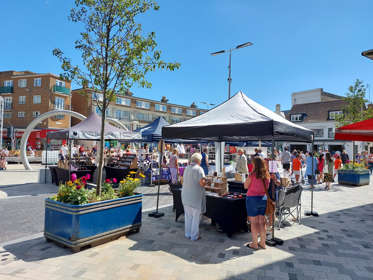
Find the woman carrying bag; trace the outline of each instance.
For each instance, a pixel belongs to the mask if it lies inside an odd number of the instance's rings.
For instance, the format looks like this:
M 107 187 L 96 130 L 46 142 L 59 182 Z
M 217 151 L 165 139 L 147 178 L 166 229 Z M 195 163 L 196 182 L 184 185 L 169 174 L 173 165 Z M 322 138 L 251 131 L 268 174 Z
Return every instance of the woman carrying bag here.
M 252 174 L 246 179 L 244 186 L 247 190 L 246 199 L 246 203 L 247 215 L 251 225 L 252 242 L 246 244 L 247 247 L 256 250 L 260 248 L 265 249 L 266 247 L 265 240 L 266 242 L 266 221 L 265 214 L 272 215 L 271 211 L 274 210 L 274 205 L 268 194 L 268 190 L 270 179 L 269 174 L 264 162 L 261 158 L 257 157 L 253 159 L 253 166 L 254 166 Z M 258 243 L 258 234 L 260 236 L 260 240 Z

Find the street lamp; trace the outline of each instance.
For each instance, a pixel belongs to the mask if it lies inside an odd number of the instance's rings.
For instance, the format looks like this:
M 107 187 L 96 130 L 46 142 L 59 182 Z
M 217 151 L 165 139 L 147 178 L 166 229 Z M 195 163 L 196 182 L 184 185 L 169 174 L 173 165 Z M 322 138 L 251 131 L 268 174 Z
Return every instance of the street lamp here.
M 202 101 L 199 103 L 206 105 L 208 110 L 210 109 L 210 106 L 214 106 L 215 104 L 210 103 L 203 101 Z
M 364 56 L 372 60 L 373 60 L 373 49 L 369 49 L 371 50 L 367 50 L 362 52 L 362 56 Z
M 242 48 L 247 47 L 252 45 L 254 44 L 250 42 L 246 42 L 246 43 L 241 44 L 232 49 L 232 48 L 227 50 L 223 50 L 212 53 L 210 54 L 214 56 L 217 55 L 222 54 L 228 52 L 229 52 L 229 63 L 228 68 L 229 72 L 228 81 L 228 98 L 229 100 L 231 96 L 230 92 L 231 86 L 231 80 L 232 82 L 231 75 L 231 55 L 232 51 Z

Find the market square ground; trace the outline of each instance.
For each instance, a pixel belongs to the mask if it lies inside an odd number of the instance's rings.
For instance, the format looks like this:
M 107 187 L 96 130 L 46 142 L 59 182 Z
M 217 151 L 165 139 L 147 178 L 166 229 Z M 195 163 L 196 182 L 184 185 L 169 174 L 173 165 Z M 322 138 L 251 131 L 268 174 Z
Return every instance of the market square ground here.
M 217 232 L 206 219 L 201 226 L 202 240 L 195 242 L 184 239 L 183 218 L 176 222 L 170 205 L 172 198 L 166 185 L 162 189 L 161 204 L 166 215 L 159 219 L 150 218 L 143 212 L 143 224 L 140 232 L 75 254 L 68 250 L 46 242 L 41 232 L 43 220 L 43 198 L 55 191 L 55 187 L 46 185 L 35 191 L 37 185 L 6 186 L 6 182 L 2 180 L 0 190 L 9 194 L 8 198 L 0 200 L 0 236 L 0 279 L 191 279 L 364 279 L 373 279 L 373 186 L 351 187 L 333 185 L 333 190 L 326 193 L 320 186 L 315 193 L 315 207 L 321 217 L 304 217 L 301 225 L 295 224 L 276 231 L 276 235 L 286 241 L 283 246 L 254 252 L 243 245 L 248 239 L 248 233 L 235 234 L 230 240 L 225 234 Z M 144 212 L 155 204 L 155 189 L 144 187 Z M 309 210 L 310 202 L 310 191 L 306 189 L 303 193 L 302 204 L 303 210 Z M 24 226 L 18 231 L 12 227 L 12 223 Z M 23 204 L 32 201 L 32 205 Z

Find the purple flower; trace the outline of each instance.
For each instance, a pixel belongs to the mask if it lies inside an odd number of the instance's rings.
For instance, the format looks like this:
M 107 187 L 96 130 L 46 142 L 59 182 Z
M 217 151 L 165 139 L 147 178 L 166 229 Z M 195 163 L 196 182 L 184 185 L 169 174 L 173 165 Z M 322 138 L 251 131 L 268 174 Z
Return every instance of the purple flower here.
M 77 174 L 76 173 L 72 173 L 71 176 L 71 181 L 73 181 L 77 180 Z

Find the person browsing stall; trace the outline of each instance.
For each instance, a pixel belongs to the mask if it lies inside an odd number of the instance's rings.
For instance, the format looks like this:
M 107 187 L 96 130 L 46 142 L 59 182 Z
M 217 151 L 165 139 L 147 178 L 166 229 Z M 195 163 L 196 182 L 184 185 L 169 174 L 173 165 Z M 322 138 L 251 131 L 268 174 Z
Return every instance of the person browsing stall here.
M 187 166 L 184 172 L 182 192 L 181 196 L 185 214 L 185 237 L 194 241 L 200 239 L 199 230 L 199 225 L 202 212 L 203 214 L 206 210 L 206 205 L 205 190 L 206 182 L 205 175 L 204 171 L 201 166 L 202 155 L 198 153 L 194 153 L 191 157 L 191 164 Z
M 236 171 L 239 173 L 244 174 L 248 174 L 248 170 L 247 159 L 244 153 L 244 151 L 243 149 L 239 149 L 238 151 L 238 155 L 236 161 Z
M 253 161 L 254 168 L 253 172 L 247 179 L 244 184 L 244 188 L 247 189 L 246 199 L 246 203 L 247 215 L 251 225 L 252 242 L 246 244 L 246 246 L 255 250 L 259 248 L 259 247 L 265 249 L 266 245 L 265 243 L 266 239 L 266 225 L 265 214 L 267 202 L 266 192 L 269 186 L 270 178 L 268 171 L 263 160 L 259 157 L 255 157 Z M 258 233 L 260 237 L 260 241 L 258 243 Z
M 295 157 L 292 162 L 292 171 L 295 177 L 296 184 L 300 182 L 301 168 L 302 167 L 301 158 L 299 154 L 297 153 L 295 156 Z

